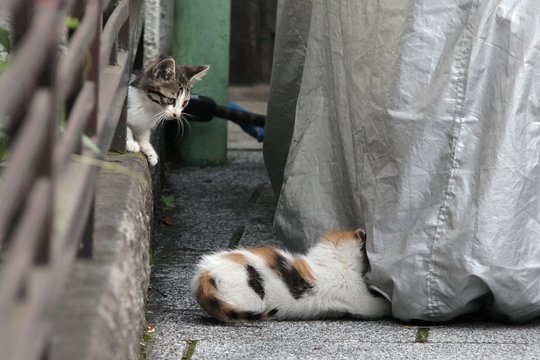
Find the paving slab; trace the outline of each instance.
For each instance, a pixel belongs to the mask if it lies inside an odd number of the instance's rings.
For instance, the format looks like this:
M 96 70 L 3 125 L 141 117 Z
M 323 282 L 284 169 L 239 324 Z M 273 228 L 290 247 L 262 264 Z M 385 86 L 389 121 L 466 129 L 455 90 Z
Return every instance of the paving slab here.
M 172 166 L 167 175 L 165 195 L 174 198 L 174 208 L 163 212 L 164 224 L 155 230 L 153 270 L 147 310 L 147 320 L 154 330 L 147 359 L 247 359 L 251 360 L 298 359 L 540 359 L 540 320 L 518 326 L 492 322 L 480 317 L 468 317 L 440 325 L 410 325 L 391 319 L 376 321 L 359 321 L 347 319 L 327 321 L 275 321 L 228 325 L 218 323 L 205 314 L 196 303 L 189 289 L 195 263 L 202 254 L 231 246 L 250 246 L 270 243 L 279 244 L 272 229 L 273 215 L 276 203 L 270 187 L 260 151 L 231 151 L 229 165 L 203 168 Z M 427 342 L 415 342 L 418 328 L 426 328 Z

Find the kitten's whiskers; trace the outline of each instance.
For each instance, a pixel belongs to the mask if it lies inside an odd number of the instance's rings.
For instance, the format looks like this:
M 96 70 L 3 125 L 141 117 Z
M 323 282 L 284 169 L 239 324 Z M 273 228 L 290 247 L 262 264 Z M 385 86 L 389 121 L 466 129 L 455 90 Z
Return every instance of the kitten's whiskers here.
M 152 128 L 156 128 L 167 119 L 166 113 L 163 111 L 162 111 L 155 114 L 152 120 Z
M 194 89 L 191 90 L 191 94 L 195 94 L 196 95 L 203 91 L 207 89 L 206 87 L 196 87 L 198 88 Z

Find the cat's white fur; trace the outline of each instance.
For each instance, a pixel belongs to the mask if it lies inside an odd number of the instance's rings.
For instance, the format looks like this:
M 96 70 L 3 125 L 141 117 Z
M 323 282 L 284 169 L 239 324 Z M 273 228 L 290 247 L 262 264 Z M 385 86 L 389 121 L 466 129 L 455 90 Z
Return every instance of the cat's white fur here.
M 295 299 L 287 285 L 277 273 L 268 268 L 268 260 L 252 251 L 245 250 L 225 251 L 204 256 L 198 266 L 192 285 L 192 289 L 196 297 L 200 297 L 201 274 L 209 274 L 215 283 L 219 300 L 231 306 L 235 310 L 268 315 L 273 309 L 278 309 L 272 317 L 278 319 L 309 319 L 332 318 L 348 315 L 364 319 L 380 318 L 390 314 L 390 303 L 383 298 L 373 296 L 369 291 L 364 280 L 363 273 L 368 265 L 362 245 L 363 240 L 349 232 L 327 233 L 306 255 L 294 255 L 286 251 L 274 249 L 290 262 L 297 258 L 304 260 L 309 266 L 312 288 L 299 298 Z M 248 284 L 248 275 L 245 265 L 231 260 L 225 255 L 235 253 L 244 255 L 263 278 L 265 293 L 263 300 Z M 215 309 L 204 309 L 224 322 L 229 320 L 226 316 L 216 313 Z M 340 234 L 340 241 L 333 241 L 334 234 Z M 202 300 L 197 298 L 202 307 L 209 306 Z M 349 234 L 343 238 L 342 234 Z
M 129 86 L 128 91 L 128 123 L 126 145 L 126 150 L 130 152 L 141 152 L 145 154 L 151 166 L 155 166 L 158 161 L 158 156 L 150 142 L 151 131 L 164 119 L 180 119 L 183 109 L 182 105 L 186 97 L 186 92 L 182 91 L 179 95 L 176 102 L 176 106 L 168 105 L 164 107 L 152 101 L 147 97 L 146 92 L 133 86 Z

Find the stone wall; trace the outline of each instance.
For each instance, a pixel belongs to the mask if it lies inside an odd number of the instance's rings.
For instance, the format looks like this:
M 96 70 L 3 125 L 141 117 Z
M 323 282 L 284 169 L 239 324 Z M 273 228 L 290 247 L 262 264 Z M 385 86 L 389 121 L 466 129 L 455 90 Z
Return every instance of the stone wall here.
M 174 7 L 174 0 L 145 0 L 145 26 L 144 41 L 144 65 L 159 57 L 172 56 L 173 45 Z
M 145 303 L 150 274 L 149 248 L 152 224 L 152 185 L 146 159 L 141 153 L 128 155 L 112 154 L 107 157 L 111 168 L 101 170 L 97 186 L 94 233 L 94 251 L 92 259 L 77 259 L 61 302 L 58 306 L 52 331 L 53 337 L 50 360 L 76 359 L 80 360 L 127 359 L 134 360 L 139 358 L 139 345 L 145 321 L 144 316 Z

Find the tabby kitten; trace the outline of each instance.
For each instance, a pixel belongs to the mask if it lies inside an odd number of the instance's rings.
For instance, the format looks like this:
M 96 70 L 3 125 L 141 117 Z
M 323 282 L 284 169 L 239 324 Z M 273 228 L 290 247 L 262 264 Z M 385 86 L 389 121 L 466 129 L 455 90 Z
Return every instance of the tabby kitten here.
M 128 89 L 128 110 L 126 150 L 132 152 L 143 152 L 147 158 L 150 165 L 155 166 L 158 161 L 158 156 L 150 142 L 151 131 L 164 121 L 170 119 L 175 119 L 182 121 L 181 115 L 183 110 L 189 102 L 191 90 L 194 81 L 199 80 L 207 73 L 209 66 L 176 66 L 173 58 L 153 62 L 146 66 L 142 73 L 133 78 Z
M 366 319 L 380 318 L 390 314 L 390 305 L 385 299 L 373 296 L 368 289 L 363 276 L 369 266 L 364 248 L 365 232 L 360 229 L 353 232 L 330 232 L 322 236 L 320 242 L 305 255 L 295 255 L 271 246 L 225 251 L 203 256 L 198 265 L 192 284 L 192 290 L 200 306 L 216 319 L 224 322 L 237 320 L 296 319 L 310 319 L 333 318 L 349 315 L 357 318 Z

